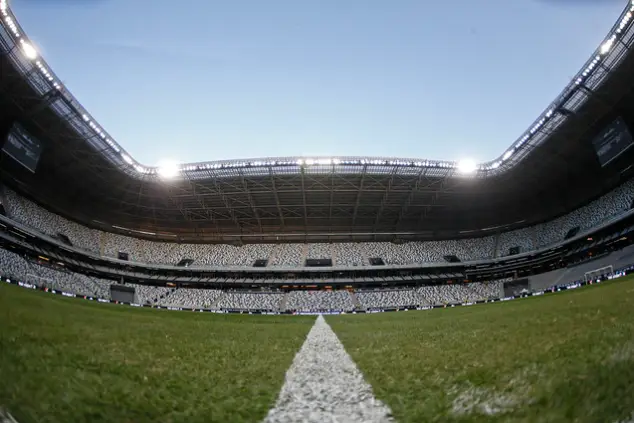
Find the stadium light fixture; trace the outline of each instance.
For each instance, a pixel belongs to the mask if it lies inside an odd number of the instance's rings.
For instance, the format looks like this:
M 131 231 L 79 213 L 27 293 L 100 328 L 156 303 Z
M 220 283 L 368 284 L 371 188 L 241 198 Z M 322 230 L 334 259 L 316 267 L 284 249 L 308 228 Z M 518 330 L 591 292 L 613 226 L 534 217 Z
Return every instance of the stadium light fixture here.
M 610 50 L 612 47 L 614 42 L 615 36 L 612 36 L 612 37 L 603 43 L 600 48 L 600 53 L 603 55 L 607 54 Z
M 179 163 L 172 161 L 165 161 L 161 163 L 157 168 L 157 172 L 159 176 L 166 179 L 170 179 L 176 177 L 179 173 Z
M 461 160 L 457 165 L 457 169 L 460 173 L 465 174 L 470 174 L 476 171 L 477 169 L 477 165 L 475 161 L 468 159 L 464 159 L 466 160 Z
M 128 164 L 131 165 L 134 163 L 131 157 L 126 154 L 121 154 L 122 159 Z
M 38 54 L 36 50 L 31 44 L 27 42 L 23 42 L 22 45 L 22 49 L 26 58 L 30 60 L 34 60 L 38 58 Z

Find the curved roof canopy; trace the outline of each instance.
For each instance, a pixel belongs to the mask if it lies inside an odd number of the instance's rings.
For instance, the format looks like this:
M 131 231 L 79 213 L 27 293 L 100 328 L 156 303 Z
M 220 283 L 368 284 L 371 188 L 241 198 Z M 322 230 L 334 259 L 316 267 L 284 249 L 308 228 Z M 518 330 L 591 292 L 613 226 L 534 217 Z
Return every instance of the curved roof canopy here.
M 382 167 L 398 167 L 436 169 L 445 175 L 479 177 L 498 175 L 513 167 L 529 154 L 536 147 L 541 144 L 573 113 L 583 106 L 587 99 L 583 91 L 596 89 L 601 86 L 610 70 L 618 65 L 624 56 L 620 42 L 623 37 L 630 37 L 634 31 L 633 26 L 634 0 L 629 0 L 618 20 L 604 40 L 577 74 L 561 93 L 529 127 L 524 133 L 496 158 L 482 163 L 447 161 L 424 159 L 376 157 L 282 157 L 247 160 L 232 160 L 179 164 L 172 163 L 159 167 L 153 167 L 141 164 L 127 153 L 65 87 L 36 49 L 22 29 L 8 4 L 8 0 L 0 0 L 0 19 L 6 31 L 0 31 L 0 35 L 6 44 L 12 46 L 10 56 L 14 63 L 35 90 L 43 96 L 55 91 L 64 97 L 66 108 L 56 104 L 50 105 L 60 117 L 69 121 L 78 133 L 90 144 L 110 161 L 132 177 L 142 179 L 170 178 L 175 179 L 208 179 L 211 169 L 215 177 L 234 176 L 236 169 L 247 169 L 251 175 L 268 175 L 271 167 L 288 168 L 288 173 L 298 173 L 307 167 L 327 167 L 335 172 L 350 173 L 367 171 L 367 166 Z

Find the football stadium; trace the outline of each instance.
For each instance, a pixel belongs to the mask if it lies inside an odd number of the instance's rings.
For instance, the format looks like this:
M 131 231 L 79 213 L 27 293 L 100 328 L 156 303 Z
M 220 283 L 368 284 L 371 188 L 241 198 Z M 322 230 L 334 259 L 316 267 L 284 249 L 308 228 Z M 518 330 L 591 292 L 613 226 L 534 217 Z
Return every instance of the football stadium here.
M 146 166 L 127 152 L 74 97 L 25 33 L 7 0 L 0 0 L 0 420 L 4 422 L 532 422 L 634 422 L 634 160 L 634 0 L 628 0 L 612 29 L 567 86 L 499 157 L 483 163 L 395 157 L 271 157 Z

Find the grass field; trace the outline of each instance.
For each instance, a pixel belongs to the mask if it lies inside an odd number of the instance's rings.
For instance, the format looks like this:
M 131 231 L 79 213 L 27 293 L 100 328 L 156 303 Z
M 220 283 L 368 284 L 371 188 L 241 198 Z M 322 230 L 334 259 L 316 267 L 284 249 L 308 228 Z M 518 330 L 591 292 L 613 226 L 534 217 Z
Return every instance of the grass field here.
M 140 422 L 260 421 L 275 402 L 286 371 L 312 325 L 314 317 L 284 316 L 221 315 L 132 308 L 61 297 L 2 284 L 0 288 L 0 406 L 6 407 L 20 423 L 92 421 Z M 398 422 L 615 422 L 634 412 L 634 279 L 624 279 L 606 284 L 525 300 L 440 310 L 326 317 L 328 321 L 373 388 L 375 395 L 391 408 Z
M 282 385 L 286 371 L 314 321 L 313 317 L 226 315 L 174 312 L 95 303 L 38 292 L 2 284 L 0 288 L 0 401 L 19 422 L 92 422 L 101 421 L 124 422 L 251 422 L 261 420 L 273 404 Z
M 376 396 L 388 404 L 399 422 L 615 422 L 634 412 L 634 279 L 628 278 L 604 284 L 546 296 L 480 306 L 419 312 L 386 313 L 378 315 L 328 316 L 328 321 L 373 388 Z

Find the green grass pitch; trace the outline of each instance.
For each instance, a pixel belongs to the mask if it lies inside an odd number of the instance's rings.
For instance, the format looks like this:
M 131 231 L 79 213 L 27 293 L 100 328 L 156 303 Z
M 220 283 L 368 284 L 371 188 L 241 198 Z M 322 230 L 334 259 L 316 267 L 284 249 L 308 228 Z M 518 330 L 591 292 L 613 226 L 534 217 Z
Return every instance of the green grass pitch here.
M 258 422 L 273 405 L 287 370 L 314 321 L 314 317 L 288 316 L 224 315 L 133 308 L 60 297 L 2 284 L 0 288 L 0 406 L 7 408 L 20 423 L 35 422 L 115 421 L 120 422 Z M 390 406 L 398 422 L 615 422 L 634 413 L 634 278 L 624 278 L 607 284 L 522 300 L 449 309 L 363 315 L 330 316 L 326 318 L 372 386 L 376 396 Z
M 2 284 L 0 290 L 0 403 L 20 422 L 180 422 L 252 422 L 262 419 L 274 402 L 283 383 L 285 373 L 313 324 L 314 317 L 227 315 L 135 308 L 111 304 L 102 304 L 48 294 Z
M 375 396 L 389 404 L 398 422 L 616 422 L 634 413 L 634 278 L 628 278 L 555 294 L 507 302 L 420 312 L 383 313 L 379 315 L 331 316 L 327 320 L 373 388 Z

